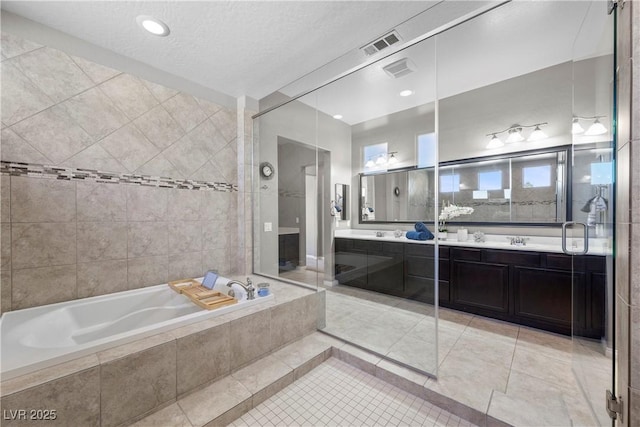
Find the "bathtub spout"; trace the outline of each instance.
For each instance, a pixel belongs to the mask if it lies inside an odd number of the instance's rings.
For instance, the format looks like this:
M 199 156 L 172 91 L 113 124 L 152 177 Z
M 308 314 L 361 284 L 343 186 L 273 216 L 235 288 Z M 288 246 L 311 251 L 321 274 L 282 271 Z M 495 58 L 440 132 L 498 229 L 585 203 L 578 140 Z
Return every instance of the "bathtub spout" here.
M 247 293 L 247 300 L 251 300 L 255 299 L 255 289 L 250 278 L 248 276 L 247 278 L 247 283 L 246 285 L 243 283 L 239 281 L 235 280 L 230 280 L 227 284 L 228 287 L 232 287 L 233 284 L 237 284 L 243 287 Z

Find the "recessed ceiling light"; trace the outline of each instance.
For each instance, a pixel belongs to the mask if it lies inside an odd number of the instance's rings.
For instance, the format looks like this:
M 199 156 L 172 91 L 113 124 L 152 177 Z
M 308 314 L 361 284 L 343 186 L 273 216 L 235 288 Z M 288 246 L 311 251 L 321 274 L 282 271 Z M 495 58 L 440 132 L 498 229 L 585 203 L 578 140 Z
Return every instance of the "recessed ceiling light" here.
M 339 114 L 335 114 L 337 115 L 333 115 L 333 118 L 339 120 L 343 118 L 343 116 Z
M 139 15 L 136 19 L 138 25 L 148 32 L 154 35 L 163 37 L 169 35 L 170 31 L 169 27 L 163 22 L 151 16 L 145 15 Z
M 413 91 L 409 90 L 404 90 L 400 92 L 400 96 L 405 97 L 409 96 L 413 94 Z

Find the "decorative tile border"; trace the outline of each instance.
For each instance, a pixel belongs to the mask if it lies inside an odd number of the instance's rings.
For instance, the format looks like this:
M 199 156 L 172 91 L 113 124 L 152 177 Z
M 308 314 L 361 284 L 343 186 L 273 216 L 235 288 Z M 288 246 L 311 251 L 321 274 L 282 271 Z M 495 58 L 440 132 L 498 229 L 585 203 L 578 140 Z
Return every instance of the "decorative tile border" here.
M 103 172 L 91 169 L 69 168 L 26 163 L 0 161 L 0 173 L 13 176 L 24 176 L 48 179 L 69 180 L 94 180 L 102 183 L 127 184 L 166 188 L 171 188 L 195 190 L 209 190 L 225 192 L 238 191 L 238 185 L 229 183 L 210 182 L 180 179 L 133 174 L 122 174 Z

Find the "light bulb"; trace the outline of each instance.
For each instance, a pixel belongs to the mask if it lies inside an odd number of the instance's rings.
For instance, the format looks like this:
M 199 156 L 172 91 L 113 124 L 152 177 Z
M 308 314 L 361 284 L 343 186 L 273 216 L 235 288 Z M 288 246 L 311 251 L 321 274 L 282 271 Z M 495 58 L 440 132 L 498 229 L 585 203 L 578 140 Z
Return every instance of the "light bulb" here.
M 333 118 L 339 120 L 343 118 L 343 116 L 339 114 L 335 114 L 337 115 L 333 115 Z
M 584 130 L 580 124 L 578 118 L 574 118 L 573 120 L 572 127 L 572 134 L 578 134 L 584 132 Z
M 404 90 L 400 92 L 400 96 L 405 97 L 409 96 L 413 94 L 413 91 L 409 90 Z
M 488 149 L 492 149 L 499 148 L 504 146 L 504 143 L 498 138 L 496 134 L 493 134 L 493 135 L 486 147 Z
M 521 132 L 522 128 L 517 127 L 519 128 L 513 128 L 509 130 L 509 135 L 506 140 L 506 143 L 511 143 L 520 142 L 524 140 L 523 135 L 522 137 Z
M 607 128 L 596 118 L 594 122 L 588 129 L 585 133 L 585 135 L 592 136 L 599 135 L 603 134 L 607 132 Z
M 528 139 L 528 141 L 537 141 L 548 138 L 547 137 L 547 135 L 542 131 L 538 125 L 537 125 L 534 130 L 530 135 Z
M 395 157 L 394 153 L 392 153 L 389 158 L 388 161 L 389 164 L 392 165 L 398 163 L 398 159 Z
M 371 168 L 375 166 L 374 160 L 370 159 L 366 162 L 365 167 L 367 168 Z
M 137 23 L 145 30 L 150 33 L 154 35 L 163 37 L 169 35 L 170 31 L 169 27 L 163 22 L 151 16 L 141 15 L 136 18 Z
M 386 164 L 386 160 L 383 155 L 381 155 L 376 159 L 375 164 L 380 166 Z

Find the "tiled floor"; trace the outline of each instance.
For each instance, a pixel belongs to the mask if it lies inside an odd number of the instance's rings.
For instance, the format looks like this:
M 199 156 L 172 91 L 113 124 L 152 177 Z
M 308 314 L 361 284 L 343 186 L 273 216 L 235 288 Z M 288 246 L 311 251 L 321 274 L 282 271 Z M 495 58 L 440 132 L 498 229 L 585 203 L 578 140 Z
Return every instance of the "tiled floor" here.
M 252 426 L 395 426 L 404 425 L 419 426 L 473 426 L 470 423 L 436 406 L 349 365 L 335 358 L 331 358 L 303 377 L 236 420 L 231 426 L 237 427 Z
M 566 337 L 508 323 L 443 308 L 439 310 L 437 359 L 435 352 L 436 333 L 432 306 L 349 287 L 339 286 L 329 289 L 326 301 L 327 325 L 324 331 L 382 355 L 438 376 L 425 384 L 428 388 L 480 411 L 516 425 L 586 425 L 606 425 L 605 413 L 597 423 L 571 370 L 577 371 L 580 378 L 589 378 L 582 385 L 588 395 L 603 397 L 609 374 L 610 359 L 603 355 L 596 346 L 585 344 Z M 598 409 L 603 412 L 600 400 L 596 399 Z

